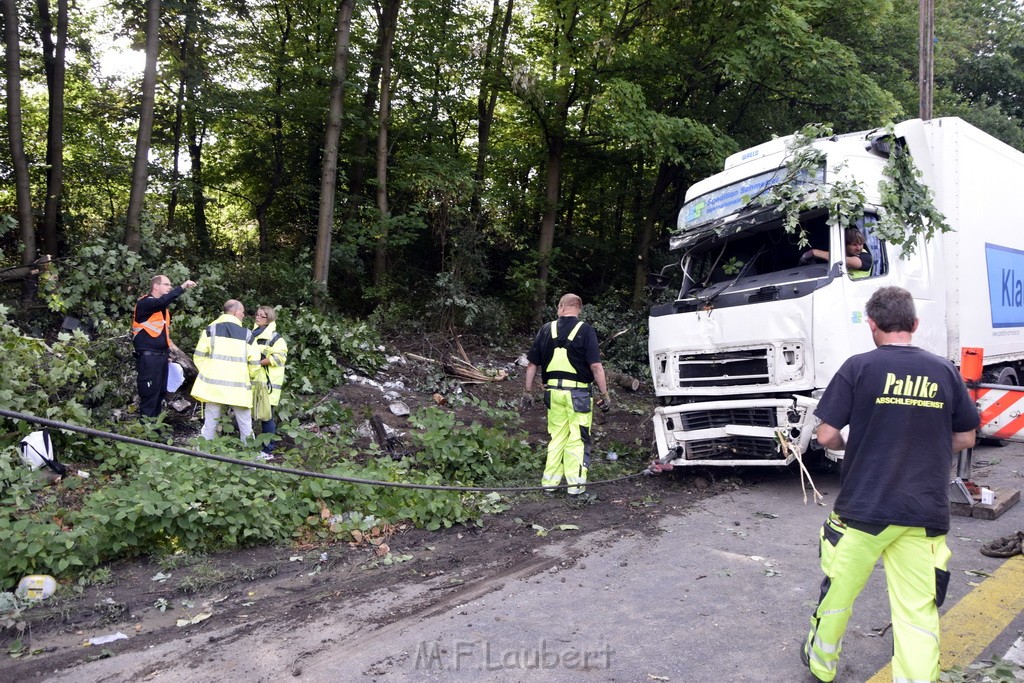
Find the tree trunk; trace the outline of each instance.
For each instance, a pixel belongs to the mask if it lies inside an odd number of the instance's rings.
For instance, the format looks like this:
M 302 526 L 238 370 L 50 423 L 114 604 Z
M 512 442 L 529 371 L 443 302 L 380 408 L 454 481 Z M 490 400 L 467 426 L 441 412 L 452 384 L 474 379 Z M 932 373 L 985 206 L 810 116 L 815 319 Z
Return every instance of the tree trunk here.
M 68 22 L 68 0 L 57 0 L 57 27 L 56 44 L 54 43 L 53 28 L 48 0 L 37 0 L 48 90 L 48 131 L 46 159 L 47 163 L 47 190 L 44 208 L 43 241 L 45 250 L 56 257 L 61 253 L 59 227 L 63 186 L 63 145 L 66 50 Z
M 202 252 L 205 253 L 212 247 L 205 212 L 205 197 L 202 161 L 202 150 L 205 134 L 205 126 L 200 127 L 195 120 L 195 113 L 189 116 L 188 133 L 188 147 L 190 158 L 193 207 L 196 238 Z
M 190 58 L 192 35 L 196 22 L 196 15 L 197 9 L 194 3 L 190 3 L 188 7 L 184 29 L 179 48 L 179 64 L 181 71 L 179 78 L 175 107 L 175 117 L 172 132 L 174 140 L 173 144 L 171 190 L 168 203 L 167 232 L 173 233 L 179 193 L 181 140 L 183 134 L 185 101 L 188 76 L 190 69 Z
M 377 100 L 381 69 L 382 57 L 386 35 L 384 18 L 378 2 L 374 2 L 379 28 L 366 88 L 363 97 L 360 115 L 364 123 L 355 142 L 349 182 L 349 195 L 351 199 L 348 206 L 347 219 L 354 218 L 358 210 L 358 200 L 365 194 L 366 170 L 366 158 L 369 142 L 370 114 Z
M 185 81 L 184 75 L 179 79 L 175 109 L 175 118 L 172 130 L 173 140 L 171 189 L 168 201 L 167 226 L 168 233 L 173 233 L 175 226 L 175 216 L 178 203 L 180 176 L 180 169 L 181 139 L 183 131 L 183 120 Z
M 292 13 L 286 5 L 284 13 L 285 21 L 278 44 L 274 77 L 275 99 L 271 142 L 273 153 L 273 166 L 269 184 L 262 200 L 256 204 L 255 216 L 257 221 L 260 253 L 266 254 L 271 251 L 269 228 L 266 216 L 283 181 L 285 169 L 284 160 L 284 151 L 283 118 L 281 114 L 281 105 L 285 100 L 282 72 L 288 60 L 286 50 L 291 33 L 292 21 Z
M 637 246 L 633 291 L 631 306 L 631 310 L 640 310 L 645 307 L 647 300 L 646 292 L 647 276 L 651 269 L 649 262 L 650 247 L 654 240 L 657 220 L 665 193 L 669 185 L 671 175 L 669 167 L 665 162 L 660 164 L 658 176 L 653 187 L 644 218 Z
M 15 178 L 17 216 L 23 247 L 21 263 L 30 266 L 36 259 L 36 244 L 31 200 L 28 164 L 24 149 L 20 84 L 20 62 L 19 19 L 15 0 L 0 0 L 3 5 L 6 77 L 6 106 L 9 143 Z
M 313 280 L 326 288 L 328 282 L 336 189 L 338 148 L 343 112 L 343 92 L 347 77 L 347 69 L 350 50 L 350 37 L 351 23 L 354 7 L 354 0 L 341 0 L 338 10 L 335 51 L 329 112 L 322 162 L 317 234 L 313 270 Z
M 480 88 L 477 105 L 478 115 L 478 134 L 477 155 L 471 204 L 471 215 L 475 224 L 479 226 L 482 222 L 482 192 L 486 171 L 486 164 L 489 153 L 489 138 L 495 110 L 498 90 L 490 81 L 503 71 L 503 63 L 513 11 L 514 0 L 508 0 L 500 33 L 500 37 L 496 36 L 500 5 L 499 0 L 494 0 L 491 22 L 483 64 Z
M 550 260 L 553 249 L 554 235 L 558 209 L 562 157 L 565 143 L 564 133 L 549 135 L 547 162 L 545 196 L 545 208 L 542 220 L 538 248 L 538 266 L 533 315 L 534 327 L 539 326 L 543 320 L 548 284 Z
M 125 243 L 133 252 L 139 252 L 141 248 L 141 216 L 148 179 L 148 161 L 154 118 L 156 71 L 159 48 L 159 37 L 161 0 L 147 0 L 146 38 L 146 59 L 142 90 L 142 104 L 133 170 L 125 234 Z
M 390 93 L 392 66 L 391 54 L 397 26 L 397 20 L 401 0 L 387 0 L 384 9 L 384 22 L 385 37 L 381 63 L 382 64 L 379 108 L 378 113 L 378 132 L 376 161 L 377 177 L 376 200 L 381 222 L 380 235 L 377 240 L 373 270 L 374 284 L 379 286 L 383 283 L 386 270 L 388 235 L 388 224 L 390 217 L 387 192 L 388 130 L 390 115 Z

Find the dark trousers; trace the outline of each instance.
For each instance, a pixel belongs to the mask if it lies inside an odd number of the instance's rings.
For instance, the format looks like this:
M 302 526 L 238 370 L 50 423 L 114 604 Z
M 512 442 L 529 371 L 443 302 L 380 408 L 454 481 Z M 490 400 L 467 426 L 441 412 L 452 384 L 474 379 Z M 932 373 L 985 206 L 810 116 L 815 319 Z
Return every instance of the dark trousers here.
M 270 420 L 262 421 L 261 434 L 276 434 L 276 421 L 273 415 L 272 415 Z M 267 453 L 272 453 L 276 445 L 276 441 L 270 441 L 262 450 Z
M 140 415 L 156 418 L 160 413 L 163 395 L 166 387 L 168 372 L 168 357 L 166 353 L 144 352 L 137 352 L 137 388 L 140 399 Z

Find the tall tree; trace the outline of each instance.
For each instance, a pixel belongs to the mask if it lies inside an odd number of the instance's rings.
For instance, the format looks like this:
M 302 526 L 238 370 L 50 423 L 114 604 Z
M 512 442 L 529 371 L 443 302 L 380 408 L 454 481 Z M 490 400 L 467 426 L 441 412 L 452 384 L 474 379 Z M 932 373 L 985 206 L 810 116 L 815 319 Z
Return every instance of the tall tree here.
M 48 93 L 47 150 L 46 154 L 47 170 L 46 197 L 44 207 L 43 242 L 46 252 L 54 256 L 60 255 L 59 223 L 63 190 L 64 102 L 65 95 L 66 49 L 68 29 L 68 0 L 57 0 L 56 36 L 54 36 L 49 0 L 37 0 L 37 5 Z
M 481 221 L 481 199 L 486 172 L 487 158 L 490 152 L 490 137 L 499 90 L 497 84 L 504 70 L 505 51 L 508 45 L 509 34 L 513 13 L 514 0 L 508 0 L 503 15 L 501 11 L 500 0 L 493 0 L 493 4 L 482 67 L 481 81 L 477 101 L 477 153 L 471 209 L 474 221 L 479 225 Z
M 350 45 L 351 24 L 355 0 L 341 0 L 338 7 L 334 63 L 332 71 L 332 82 L 328 120 L 323 153 L 317 234 L 313 270 L 313 280 L 326 287 L 328 280 L 336 195 L 338 143 L 342 124 L 344 87 L 346 83 Z
M 389 224 L 392 215 L 388 202 L 387 172 L 388 168 L 388 130 L 391 114 L 390 102 L 391 98 L 392 52 L 401 0 L 385 0 L 383 11 L 384 41 L 381 62 L 380 96 L 378 114 L 378 128 L 376 161 L 377 177 L 376 200 L 380 218 L 379 235 L 376 242 L 373 276 L 375 285 L 381 285 L 386 274 Z
M 154 119 L 156 74 L 159 49 L 159 36 L 161 5 L 161 0 L 147 0 L 146 33 L 146 59 L 143 79 L 141 108 L 125 231 L 125 243 L 131 251 L 139 252 L 141 248 L 141 217 L 145 195 L 148 183 L 148 162 Z
M 31 265 L 36 259 L 36 241 L 32 209 L 28 162 L 25 154 L 22 122 L 20 41 L 19 34 L 19 17 L 15 0 L 0 0 L 2 4 L 4 24 L 6 93 L 7 97 L 6 105 L 9 146 L 15 174 L 17 218 L 23 247 L 22 258 L 22 265 Z M 23 290 L 23 294 L 27 295 L 27 290 Z

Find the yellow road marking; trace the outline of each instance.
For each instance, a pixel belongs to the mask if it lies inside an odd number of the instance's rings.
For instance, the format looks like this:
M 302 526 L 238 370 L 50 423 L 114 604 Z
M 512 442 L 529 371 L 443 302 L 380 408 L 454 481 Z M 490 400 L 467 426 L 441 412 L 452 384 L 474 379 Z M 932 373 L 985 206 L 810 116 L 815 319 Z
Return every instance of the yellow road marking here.
M 940 668 L 945 671 L 954 666 L 966 667 L 979 657 L 991 643 L 1012 621 L 1024 608 L 1024 592 L 1020 588 L 1024 583 L 1024 554 L 1007 559 L 990 577 L 987 577 L 940 618 L 940 637 L 941 641 Z M 884 683 L 892 680 L 891 662 L 869 679 L 868 683 Z

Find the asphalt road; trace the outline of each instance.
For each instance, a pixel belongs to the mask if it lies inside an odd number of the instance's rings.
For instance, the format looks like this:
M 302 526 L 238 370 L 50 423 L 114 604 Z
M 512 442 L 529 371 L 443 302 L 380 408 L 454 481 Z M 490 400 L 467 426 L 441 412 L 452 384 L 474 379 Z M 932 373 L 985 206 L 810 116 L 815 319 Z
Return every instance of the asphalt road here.
M 594 548 L 584 558 L 537 573 L 509 576 L 462 602 L 379 626 L 360 616 L 360 605 L 289 632 L 253 634 L 244 639 L 223 638 L 200 666 L 180 642 L 81 666 L 53 680 L 131 680 L 148 659 L 162 663 L 146 680 L 169 681 L 418 681 L 812 681 L 797 655 L 818 595 L 821 577 L 817 562 L 817 533 L 839 488 L 837 475 L 815 477 L 825 504 L 804 503 L 798 482 L 790 475 L 768 475 L 756 486 L 718 495 L 683 514 L 668 513 L 662 520 L 659 534 L 620 536 L 596 529 L 569 540 L 554 535 L 541 551 L 555 558 L 572 546 Z M 879 565 L 856 605 L 844 645 L 838 681 L 868 681 L 888 664 L 892 649 L 884 575 Z M 982 556 L 978 549 L 984 542 L 1024 529 L 1024 505 L 1018 504 L 996 520 L 954 517 L 950 536 L 952 578 L 944 613 L 991 580 L 973 572 L 993 575 L 1005 561 Z M 973 481 L 992 487 L 1024 488 L 1024 443 L 976 449 Z M 1005 654 L 1020 637 L 1024 616 L 1017 610 L 1006 628 L 990 638 L 972 625 L 968 637 L 983 638 L 984 653 Z
M 793 478 L 776 478 L 751 488 L 717 496 L 695 511 L 664 518 L 660 536 L 624 539 L 590 555 L 575 566 L 517 582 L 406 629 L 397 629 L 353 652 L 344 647 L 324 651 L 302 662 L 302 680 L 322 680 L 331 671 L 362 671 L 388 681 L 809 681 L 813 680 L 800 663 L 798 651 L 818 597 L 821 575 L 817 563 L 817 532 L 839 487 L 837 475 L 815 478 L 826 505 L 805 504 Z M 857 603 L 846 638 L 838 681 L 866 681 L 887 664 L 892 649 L 884 576 L 880 565 Z M 985 579 L 966 571 L 992 573 L 1004 561 L 983 556 L 977 549 L 986 541 L 1024 528 L 1024 505 L 1019 504 L 995 520 L 954 517 L 948 541 L 954 555 L 949 567 L 953 575 L 944 612 Z M 990 486 L 1024 487 L 1024 444 L 978 449 L 974 452 L 976 463 L 972 479 Z M 987 651 L 1004 655 L 1024 629 L 1024 616 L 1020 615 L 993 641 Z

